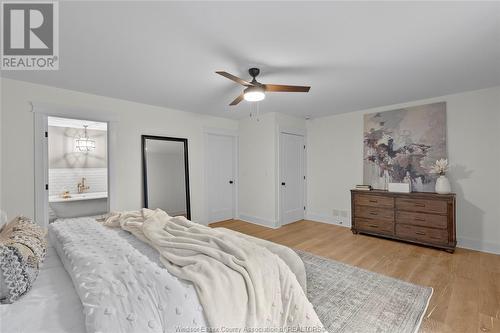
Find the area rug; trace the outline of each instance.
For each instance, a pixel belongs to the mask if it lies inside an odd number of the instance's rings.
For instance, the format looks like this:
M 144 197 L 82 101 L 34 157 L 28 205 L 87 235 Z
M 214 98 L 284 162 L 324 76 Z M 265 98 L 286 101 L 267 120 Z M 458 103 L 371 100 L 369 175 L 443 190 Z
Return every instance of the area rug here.
M 432 294 L 432 288 L 417 285 L 385 276 L 305 252 L 296 250 L 304 262 L 307 274 L 307 294 L 325 328 L 331 333 L 339 332 L 360 333 L 378 332 L 405 333 L 414 333 L 418 330 Z

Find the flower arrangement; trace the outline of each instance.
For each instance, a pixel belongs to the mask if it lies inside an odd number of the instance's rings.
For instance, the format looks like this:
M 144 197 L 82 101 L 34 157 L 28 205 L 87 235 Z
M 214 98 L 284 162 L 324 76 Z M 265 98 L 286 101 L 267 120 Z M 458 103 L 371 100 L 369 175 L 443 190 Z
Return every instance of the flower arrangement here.
M 435 174 L 444 175 L 445 175 L 448 170 L 449 165 L 448 164 L 448 160 L 446 159 L 438 159 L 433 166 L 431 166 L 430 172 Z

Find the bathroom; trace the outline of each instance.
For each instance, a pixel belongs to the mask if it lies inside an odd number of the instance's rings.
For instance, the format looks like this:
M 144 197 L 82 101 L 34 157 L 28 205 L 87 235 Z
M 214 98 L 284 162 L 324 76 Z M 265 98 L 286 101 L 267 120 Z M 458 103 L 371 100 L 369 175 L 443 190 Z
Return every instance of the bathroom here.
M 51 222 L 59 218 L 67 218 L 85 216 L 96 216 L 106 213 L 108 209 L 108 136 L 107 123 L 56 117 L 48 117 L 48 159 L 49 221 Z

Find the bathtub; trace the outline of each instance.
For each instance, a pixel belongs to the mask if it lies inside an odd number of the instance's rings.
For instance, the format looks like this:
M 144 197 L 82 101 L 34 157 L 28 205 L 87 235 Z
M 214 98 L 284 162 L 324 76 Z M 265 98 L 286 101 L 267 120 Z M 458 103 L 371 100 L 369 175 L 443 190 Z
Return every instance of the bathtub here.
M 108 197 L 107 192 L 88 192 L 90 193 L 71 194 L 69 198 L 63 198 L 60 196 L 49 196 L 49 213 L 51 222 L 57 218 L 66 218 L 97 215 L 106 213 L 108 210 Z

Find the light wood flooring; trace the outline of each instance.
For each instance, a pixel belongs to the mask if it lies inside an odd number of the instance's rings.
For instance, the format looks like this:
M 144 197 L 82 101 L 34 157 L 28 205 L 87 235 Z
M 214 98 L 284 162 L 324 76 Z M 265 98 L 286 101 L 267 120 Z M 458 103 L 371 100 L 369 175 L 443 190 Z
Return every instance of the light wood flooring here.
M 362 235 L 353 235 L 348 228 L 311 221 L 300 221 L 276 229 L 272 229 L 236 220 L 231 220 L 212 224 L 211 227 L 226 227 L 247 234 L 326 257 L 375 272 L 421 285 L 433 287 L 434 292 L 419 332 L 452 332 L 456 333 L 495 332 L 500 333 L 500 255 L 496 255 L 458 248 L 453 254 L 442 251 L 395 241 L 388 240 Z

